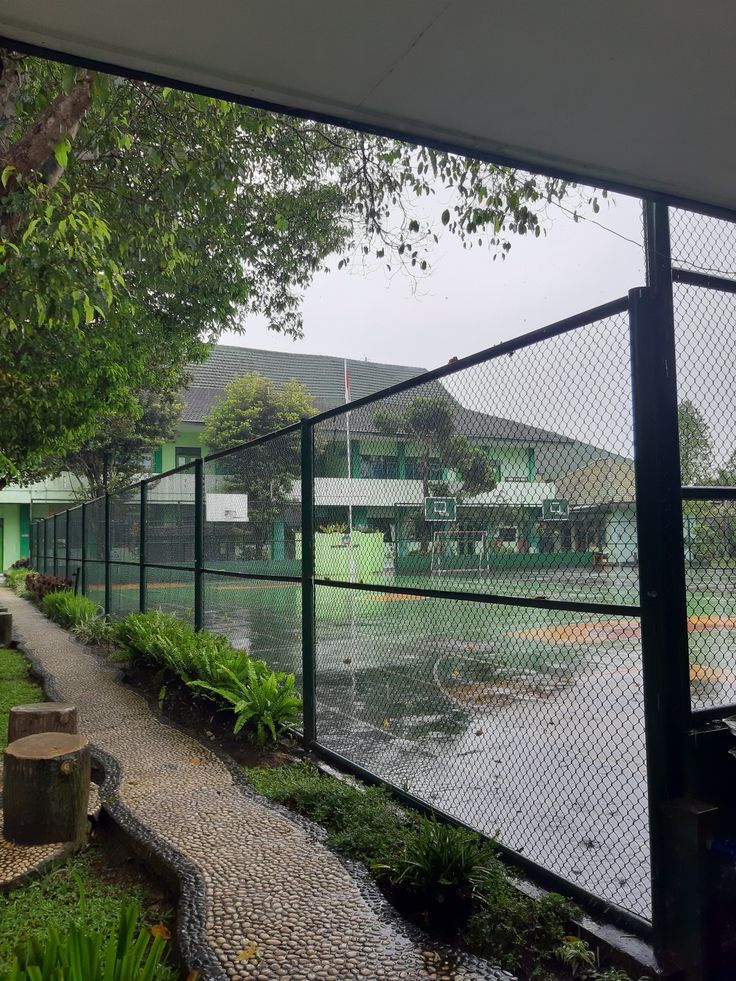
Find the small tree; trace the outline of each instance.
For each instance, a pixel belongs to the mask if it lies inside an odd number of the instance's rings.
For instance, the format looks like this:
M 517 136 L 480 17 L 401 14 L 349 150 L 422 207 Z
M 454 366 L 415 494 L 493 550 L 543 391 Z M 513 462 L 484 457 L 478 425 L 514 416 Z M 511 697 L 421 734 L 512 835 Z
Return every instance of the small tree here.
M 687 399 L 680 402 L 678 408 L 678 417 L 681 469 L 681 480 L 684 485 L 702 484 L 710 480 L 713 468 L 713 451 L 709 426 L 703 413 L 692 401 Z
M 158 445 L 173 438 L 183 405 L 176 391 L 141 392 L 138 399 L 138 415 L 131 417 L 127 412 L 104 417 L 95 435 L 89 439 L 76 451 L 68 454 L 59 461 L 57 469 L 70 472 L 79 478 L 80 496 L 90 499 L 122 489 L 144 473 L 150 471 L 150 465 L 146 459 Z
M 214 452 L 231 448 L 287 427 L 316 411 L 311 395 L 305 387 L 292 379 L 278 389 L 264 376 L 254 373 L 241 376 L 226 386 L 223 399 L 213 407 L 204 422 L 203 441 Z M 300 440 L 297 432 L 247 448 L 224 458 L 221 465 L 227 489 L 248 494 L 249 520 L 245 535 L 252 543 L 263 543 L 270 524 L 282 511 L 294 484 L 300 477 Z
M 419 474 L 422 484 L 423 497 L 452 493 L 458 501 L 493 489 L 497 483 L 491 461 L 482 448 L 465 436 L 455 432 L 454 405 L 450 399 L 441 395 L 416 396 L 404 409 L 381 409 L 374 412 L 373 421 L 376 428 L 383 435 L 407 438 L 417 448 Z M 447 481 L 430 479 L 432 468 L 437 459 L 443 468 L 455 471 L 458 486 L 451 487 Z M 428 551 L 431 530 L 426 521 L 420 520 L 418 531 L 422 551 Z

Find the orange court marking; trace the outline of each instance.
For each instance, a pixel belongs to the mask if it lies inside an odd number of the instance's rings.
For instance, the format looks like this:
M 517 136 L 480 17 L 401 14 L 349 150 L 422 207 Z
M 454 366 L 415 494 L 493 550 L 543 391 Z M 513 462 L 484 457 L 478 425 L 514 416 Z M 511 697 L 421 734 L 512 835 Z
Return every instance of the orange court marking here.
M 185 582 L 152 582 L 147 584 L 146 589 L 173 588 L 187 587 L 192 584 Z M 137 583 L 112 584 L 111 588 L 113 592 L 118 591 L 139 589 L 139 584 Z M 104 590 L 104 584 L 89 585 L 88 589 L 95 589 Z
M 299 582 L 263 582 L 259 583 L 238 583 L 221 585 L 209 587 L 217 591 L 237 591 L 268 588 L 287 587 L 299 586 Z
M 575 623 L 533 628 L 522 631 L 515 631 L 511 635 L 516 637 L 560 643 L 596 643 L 622 639 L 639 638 L 641 633 L 639 621 L 634 619 Z M 736 617 L 713 615 L 693 615 L 688 618 L 688 633 L 696 633 L 719 629 L 736 629 Z
M 424 600 L 426 597 L 420 595 L 408 594 L 397 594 L 389 593 L 381 594 L 367 593 L 365 597 L 366 601 L 377 602 L 413 601 Z
M 690 666 L 690 681 L 732 681 L 736 680 L 736 672 L 718 667 L 709 667 L 696 664 Z

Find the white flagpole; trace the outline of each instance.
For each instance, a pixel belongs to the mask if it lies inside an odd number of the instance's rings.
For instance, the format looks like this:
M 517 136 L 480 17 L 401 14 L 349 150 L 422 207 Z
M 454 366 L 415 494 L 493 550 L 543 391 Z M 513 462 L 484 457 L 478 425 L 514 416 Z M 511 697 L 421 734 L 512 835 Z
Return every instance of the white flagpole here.
M 350 568 L 351 581 L 354 581 L 355 575 L 353 545 L 353 514 L 352 493 L 349 483 L 348 521 Z M 347 458 L 348 480 L 352 481 L 351 437 L 350 424 L 350 418 L 351 414 L 349 410 L 346 414 L 346 436 Z M 347 404 L 351 402 L 347 359 L 344 357 L 344 373 L 345 403 Z

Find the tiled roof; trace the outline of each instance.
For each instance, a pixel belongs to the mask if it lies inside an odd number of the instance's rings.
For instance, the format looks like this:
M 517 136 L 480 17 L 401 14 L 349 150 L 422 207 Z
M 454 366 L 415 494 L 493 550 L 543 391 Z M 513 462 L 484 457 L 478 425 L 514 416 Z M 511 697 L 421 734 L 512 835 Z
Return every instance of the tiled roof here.
M 287 352 L 278 352 L 224 345 L 217 345 L 205 363 L 188 367 L 191 380 L 184 394 L 185 406 L 181 421 L 193 423 L 202 422 L 212 406 L 221 399 L 225 384 L 246 373 L 258 373 L 267 377 L 276 385 L 281 385 L 293 378 L 306 387 L 314 398 L 320 412 L 344 403 L 344 360 L 338 357 Z M 422 373 L 427 369 L 347 359 L 351 399 L 361 398 Z
M 270 351 L 218 344 L 205 363 L 188 367 L 191 380 L 184 394 L 185 407 L 182 422 L 201 423 L 213 405 L 219 401 L 228 382 L 247 373 L 260 373 L 278 386 L 294 378 L 306 387 L 312 395 L 319 413 L 345 403 L 344 380 L 344 361 L 341 357 Z M 498 439 L 528 444 L 573 443 L 569 438 L 550 431 L 462 406 L 437 379 L 418 387 L 415 395 L 444 397 L 454 403 L 453 413 L 456 432 L 475 438 Z M 347 359 L 351 399 L 356 400 L 424 373 L 427 369 Z M 354 411 L 351 415 L 351 432 L 375 432 L 372 413 L 379 408 L 401 408 L 411 396 L 407 393 L 394 396 Z M 333 431 L 345 430 L 346 416 L 341 414 L 331 418 L 324 426 Z

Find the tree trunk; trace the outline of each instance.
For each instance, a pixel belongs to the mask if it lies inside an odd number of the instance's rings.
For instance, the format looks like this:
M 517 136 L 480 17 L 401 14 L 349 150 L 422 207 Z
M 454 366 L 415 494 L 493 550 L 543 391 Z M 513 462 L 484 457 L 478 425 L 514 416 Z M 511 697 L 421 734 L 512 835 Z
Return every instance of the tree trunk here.
M 75 706 L 67 703 L 44 702 L 19 705 L 11 708 L 8 723 L 8 744 L 31 735 L 41 733 L 57 733 L 78 734 L 78 714 Z
M 40 733 L 17 740 L 9 745 L 4 752 L 4 794 L 3 835 L 7 840 L 26 845 L 32 845 L 81 840 L 86 836 L 91 770 L 91 760 L 88 742 L 83 736 L 63 733 Z

